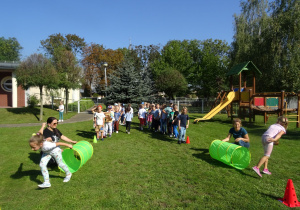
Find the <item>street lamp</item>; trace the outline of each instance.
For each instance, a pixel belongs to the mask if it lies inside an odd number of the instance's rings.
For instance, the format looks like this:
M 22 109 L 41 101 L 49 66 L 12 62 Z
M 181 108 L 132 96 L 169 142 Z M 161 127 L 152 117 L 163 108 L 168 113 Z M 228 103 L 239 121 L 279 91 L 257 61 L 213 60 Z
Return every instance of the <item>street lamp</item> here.
M 106 91 L 107 87 L 107 80 L 106 69 L 108 65 L 107 62 L 104 62 L 103 65 L 105 67 L 104 72 L 105 70 L 105 99 L 107 96 L 107 89 Z

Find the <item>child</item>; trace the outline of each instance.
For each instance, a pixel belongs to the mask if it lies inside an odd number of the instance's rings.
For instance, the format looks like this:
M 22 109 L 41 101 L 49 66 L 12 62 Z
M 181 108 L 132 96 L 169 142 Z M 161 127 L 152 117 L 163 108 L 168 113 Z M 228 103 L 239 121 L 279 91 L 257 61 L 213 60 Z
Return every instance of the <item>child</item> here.
M 250 140 L 247 132 L 242 126 L 241 120 L 238 118 L 237 118 L 233 120 L 233 126 L 229 131 L 229 133 L 228 135 L 225 139 L 221 140 L 227 142 L 231 138 L 231 134 L 233 136 L 235 140 L 234 144 L 235 144 L 248 148 L 250 147 Z
M 99 131 L 101 134 L 101 139 L 103 142 L 103 137 L 105 121 L 105 116 L 103 112 L 102 111 L 102 106 L 100 105 L 98 105 L 96 110 L 94 114 L 94 124 L 95 130 L 97 137 L 97 141 L 98 141 L 100 136 L 99 135 Z
M 189 124 L 189 117 L 187 113 L 188 112 L 187 107 L 183 107 L 181 113 L 182 114 L 178 116 L 178 120 L 179 134 L 178 144 L 185 143 L 186 143 L 185 139 L 186 129 L 188 128 Z
M 153 128 L 152 127 L 152 125 L 154 110 L 154 106 L 155 105 L 151 104 L 148 110 L 147 119 L 148 130 L 149 129 Z
M 140 108 L 138 112 L 138 116 L 140 123 L 140 130 L 143 130 L 143 126 L 145 125 L 146 117 L 146 110 L 144 109 L 144 105 L 142 104 L 140 104 L 139 107 Z
M 131 112 L 131 108 L 129 107 L 127 107 L 125 111 L 126 111 L 125 115 L 126 127 L 126 133 L 130 134 L 130 129 L 131 123 L 133 116 Z
M 114 116 L 114 112 L 112 110 L 112 106 L 108 106 L 107 111 L 105 114 L 105 135 L 106 137 L 108 133 L 110 138 L 112 135 L 112 123 Z
M 268 160 L 272 152 L 273 146 L 274 143 L 278 142 L 282 135 L 286 134 L 286 130 L 288 126 L 288 119 L 282 116 L 281 116 L 277 119 L 277 123 L 270 126 L 266 132 L 262 135 L 262 142 L 264 150 L 264 155 L 260 160 L 257 165 L 252 168 L 257 174 L 258 176 L 262 177 L 262 176 L 259 169 L 264 163 L 264 170 L 261 172 L 265 174 L 271 175 L 271 173 L 268 169 Z
M 65 171 L 66 175 L 66 176 L 63 181 L 64 182 L 68 182 L 70 179 L 72 175 L 69 170 L 67 166 L 63 163 L 62 158 L 62 154 L 61 149 L 57 146 L 66 146 L 72 149 L 74 147 L 70 144 L 68 144 L 60 142 L 52 142 L 51 138 L 44 139 L 43 134 L 39 132 L 38 132 L 31 137 L 29 141 L 30 148 L 34 151 L 36 151 L 40 149 L 43 153 L 40 163 L 41 171 L 44 178 L 44 180 L 43 184 L 38 185 L 38 187 L 43 188 L 47 188 L 51 187 L 48 170 L 47 168 L 47 164 L 51 157 L 54 157 L 59 167 L 60 167 Z M 42 131 L 43 129 L 39 130 Z
M 121 114 L 119 106 L 117 106 L 119 105 L 115 106 L 114 119 L 114 129 L 117 134 L 119 130 L 119 123 L 121 116 Z
M 177 130 L 178 124 L 178 119 L 179 113 L 177 105 L 174 105 L 173 108 L 174 114 L 172 123 L 173 129 L 174 138 L 178 138 L 179 134 Z
M 61 101 L 58 109 L 57 109 L 59 112 L 59 121 L 57 122 L 63 122 L 63 118 L 64 108 L 63 101 Z
M 162 134 L 166 134 L 167 124 L 167 117 L 168 113 L 167 115 L 166 111 L 164 111 L 167 106 L 165 105 L 167 104 L 163 104 L 162 108 L 161 106 L 161 111 L 160 126 L 161 126 L 160 130 Z

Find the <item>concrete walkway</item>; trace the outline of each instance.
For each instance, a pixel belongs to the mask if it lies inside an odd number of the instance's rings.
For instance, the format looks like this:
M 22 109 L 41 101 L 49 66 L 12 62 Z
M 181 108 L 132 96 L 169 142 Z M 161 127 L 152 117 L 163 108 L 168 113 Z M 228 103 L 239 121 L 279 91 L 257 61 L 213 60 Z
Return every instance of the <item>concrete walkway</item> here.
M 85 113 L 80 113 L 70 118 L 71 119 L 63 120 L 65 121 L 60 123 L 62 124 L 73 123 L 87 121 L 91 120 L 92 122 L 93 116 L 93 115 L 91 111 L 89 111 Z M 0 128 L 10 127 L 22 127 L 37 126 L 41 126 L 42 122 L 46 122 L 47 119 L 46 119 L 41 122 L 37 123 L 33 123 L 15 124 L 0 124 Z

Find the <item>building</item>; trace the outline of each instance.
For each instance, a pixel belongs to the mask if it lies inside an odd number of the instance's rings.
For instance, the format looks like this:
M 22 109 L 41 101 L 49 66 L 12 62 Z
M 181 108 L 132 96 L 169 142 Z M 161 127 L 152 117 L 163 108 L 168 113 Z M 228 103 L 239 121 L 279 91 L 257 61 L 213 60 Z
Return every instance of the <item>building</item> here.
M 35 95 L 39 100 L 39 87 L 33 87 L 26 90 L 22 89 L 19 85 L 18 87 L 15 75 L 15 71 L 20 63 L 18 62 L 0 62 L 0 84 L 1 82 L 0 91 L 0 108 L 8 108 L 27 107 L 27 100 L 30 95 Z M 69 103 L 80 100 L 80 93 L 79 88 L 75 90 L 69 90 Z M 43 90 L 44 94 L 44 104 L 51 104 L 52 98 L 49 93 L 45 90 Z M 62 99 L 66 98 L 63 90 L 56 90 L 55 93 L 56 97 L 54 98 Z

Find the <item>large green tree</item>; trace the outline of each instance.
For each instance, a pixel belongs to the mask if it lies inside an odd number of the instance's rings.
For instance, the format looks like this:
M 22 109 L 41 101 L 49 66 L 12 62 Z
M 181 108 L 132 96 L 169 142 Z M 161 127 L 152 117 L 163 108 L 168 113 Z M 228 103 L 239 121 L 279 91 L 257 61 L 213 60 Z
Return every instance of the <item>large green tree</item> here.
M 0 61 L 19 61 L 20 59 L 20 50 L 23 49 L 20 44 L 17 40 L 16 38 L 9 38 L 7 39 L 3 37 L 0 37 Z
M 182 74 L 177 70 L 171 68 L 167 68 L 162 72 L 161 73 L 156 80 L 156 86 L 159 91 L 163 91 L 170 99 L 174 99 L 177 96 L 184 95 L 186 92 L 188 87 L 187 84 L 186 80 Z
M 271 1 L 263 0 L 245 0 L 241 2 L 241 15 L 235 15 L 235 33 L 234 40 L 232 44 L 232 51 L 231 55 L 232 61 L 232 65 L 251 60 L 263 72 L 257 83 L 257 87 L 258 91 L 278 91 L 282 90 L 289 91 L 297 91 L 300 87 L 300 52 L 299 48 L 300 42 L 300 10 L 299 1 L 295 0 L 275 0 Z
M 134 59 L 127 55 L 122 63 L 119 67 L 114 73 L 109 76 L 111 84 L 107 89 L 107 102 L 111 104 L 117 102 L 125 103 L 129 103 L 137 105 L 144 101 L 151 101 L 153 96 L 152 94 L 155 90 L 146 90 L 149 92 L 145 92 L 144 85 L 145 87 L 143 75 L 140 69 L 136 69 L 134 64 Z
M 69 90 L 72 89 L 78 88 L 82 85 L 81 80 L 82 82 L 81 68 L 79 67 L 79 63 L 77 57 L 76 58 L 77 53 L 82 53 L 82 49 L 86 44 L 83 38 L 81 38 L 74 34 L 69 34 L 65 35 L 60 34 L 55 34 L 51 35 L 46 39 L 41 41 L 42 48 L 46 51 L 47 54 L 51 59 L 58 73 L 59 79 L 56 88 L 64 88 L 66 97 L 66 113 L 68 110 L 68 106 Z
M 82 74 L 82 69 L 79 65 L 79 63 L 73 52 L 66 50 L 63 48 L 59 49 L 55 49 L 54 56 L 56 58 L 55 63 L 54 62 L 58 75 L 59 79 L 57 83 L 58 88 L 62 88 L 65 90 L 66 102 L 66 113 L 68 110 L 69 89 L 76 89 L 81 87 L 83 75 Z
M 27 89 L 31 87 L 38 87 L 40 91 L 40 116 L 39 120 L 42 121 L 43 117 L 43 87 L 53 88 L 53 86 L 57 81 L 57 76 L 56 71 L 50 60 L 45 57 L 41 54 L 32 54 L 22 62 L 16 71 L 16 77 L 18 85 L 22 85 L 22 88 Z

